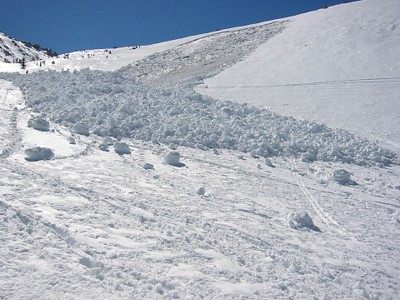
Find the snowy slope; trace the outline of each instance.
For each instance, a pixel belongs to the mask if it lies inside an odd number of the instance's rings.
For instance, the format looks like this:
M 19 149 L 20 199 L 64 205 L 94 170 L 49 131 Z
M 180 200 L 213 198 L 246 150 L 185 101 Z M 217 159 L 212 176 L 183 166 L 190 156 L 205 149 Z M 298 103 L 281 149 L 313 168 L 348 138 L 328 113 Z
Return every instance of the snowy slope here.
M 222 75 L 239 66 L 239 70 L 247 70 L 248 61 L 268 44 L 283 37 L 297 22 L 310 14 L 292 19 L 263 23 L 145 47 L 80 51 L 44 64 L 28 63 L 29 74 L 0 74 L 0 272 L 0 299 L 326 299 L 400 299 L 400 166 L 397 152 L 383 148 L 372 140 L 354 134 L 349 131 L 273 113 L 260 108 L 199 95 L 193 90 L 207 78 Z M 333 9 L 347 15 L 354 14 L 354 3 L 314 13 L 333 15 Z M 353 85 L 353 97 L 360 101 L 367 93 L 362 86 Z M 357 3 L 366 11 L 376 8 L 371 0 Z M 26 149 L 43 159 L 35 162 L 27 160 Z M 130 154 L 119 155 L 113 149 L 123 149 L 123 143 L 130 148 Z M 249 75 L 250 80 L 263 73 L 255 69 Z M 249 89 L 248 96 L 258 97 L 257 90 Z M 376 14 L 376 22 L 381 23 L 385 14 Z M 47 149 L 55 155 L 43 155 L 42 149 Z
M 248 103 L 269 109 L 278 113 L 323 123 L 335 128 L 342 128 L 374 140 L 379 140 L 384 146 L 400 150 L 400 107 L 399 103 L 400 87 L 400 8 L 398 0 L 364 0 L 320 10 L 291 18 L 286 30 L 281 34 L 268 41 L 242 62 L 210 79 L 205 81 L 205 85 L 197 90 L 202 93 L 220 99 Z
M 67 71 L 81 70 L 87 68 L 95 70 L 108 71 L 114 71 L 140 60 L 157 53 L 162 52 L 190 41 L 195 40 L 211 34 L 204 34 L 155 44 L 142 46 L 134 45 L 129 47 L 102 49 L 98 49 L 84 50 L 63 54 L 56 57 L 45 57 L 41 56 L 41 60 L 28 62 L 25 70 L 21 70 L 19 63 L 0 63 L 0 72 L 16 72 L 25 73 L 26 71 L 33 72 L 46 70 Z M 17 40 L 16 43 L 23 44 Z
M 55 124 L 50 125 L 54 131 L 39 132 L 25 126 L 31 113 L 24 105 L 22 94 L 3 80 L 1 84 L 2 117 L 1 194 L 1 296 L 7 299 L 36 298 L 97 299 L 137 298 L 141 299 L 178 298 L 239 298 L 243 296 L 257 299 L 362 298 L 399 298 L 399 254 L 399 168 L 358 167 L 353 165 L 306 163 L 294 159 L 278 158 L 272 160 L 275 167 L 270 167 L 262 160 L 245 155 L 241 160 L 238 152 L 221 150 L 217 154 L 189 148 L 179 147 L 185 168 L 176 168 L 163 163 L 163 156 L 171 150 L 158 144 L 127 140 L 133 155 L 120 156 L 112 151 L 104 152 L 97 148 L 101 140 L 95 137 L 75 136 L 76 145 L 66 143 L 72 134 Z M 290 229 L 288 214 L 308 211 L 321 232 Z M 32 163 L 24 160 L 23 149 L 38 145 L 52 148 L 56 155 L 54 160 Z M 330 179 L 332 172 L 343 167 L 352 173 L 357 186 L 340 185 Z M 144 170 L 144 163 L 151 163 L 155 170 Z M 197 189 L 205 187 L 205 196 L 197 195 Z
M 41 49 L 38 45 L 38 49 L 36 49 L 32 46 L 27 45 L 27 44 L 10 37 L 5 34 L 0 32 L 0 61 L 8 63 L 16 63 L 18 59 L 25 58 L 27 62 L 30 61 L 34 61 L 48 59 L 50 58 L 49 54 L 47 53 L 45 49 Z

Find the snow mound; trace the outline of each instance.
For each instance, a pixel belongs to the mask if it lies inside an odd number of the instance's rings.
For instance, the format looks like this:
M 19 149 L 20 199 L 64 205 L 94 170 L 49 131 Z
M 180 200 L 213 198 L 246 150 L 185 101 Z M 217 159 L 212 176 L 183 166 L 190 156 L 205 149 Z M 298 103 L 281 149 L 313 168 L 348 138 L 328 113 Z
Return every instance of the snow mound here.
M 330 179 L 342 185 L 353 185 L 357 184 L 351 179 L 351 174 L 347 171 L 343 169 L 337 169 L 339 170 L 334 170 Z
M 114 146 L 114 151 L 118 154 L 122 155 L 127 154 L 131 154 L 131 150 L 128 144 L 120 142 L 122 143 L 115 143 Z
M 289 226 L 294 229 L 302 229 L 304 228 L 319 232 L 321 230 L 316 226 L 315 226 L 311 218 L 308 214 L 307 212 L 302 212 L 300 213 L 293 213 L 289 214 L 288 218 Z
M 164 158 L 164 162 L 169 165 L 178 167 L 182 167 L 186 165 L 182 163 L 180 161 L 180 153 L 176 151 L 170 151 Z
M 30 148 L 25 150 L 25 154 L 28 156 L 24 159 L 32 162 L 36 161 L 45 160 L 50 160 L 54 157 L 54 153 L 53 152 L 50 148 L 42 147 L 33 147 L 35 148 Z
M 50 125 L 48 121 L 42 118 L 33 118 L 28 121 L 28 127 L 31 127 L 35 129 L 35 130 L 42 131 L 49 131 L 50 129 Z

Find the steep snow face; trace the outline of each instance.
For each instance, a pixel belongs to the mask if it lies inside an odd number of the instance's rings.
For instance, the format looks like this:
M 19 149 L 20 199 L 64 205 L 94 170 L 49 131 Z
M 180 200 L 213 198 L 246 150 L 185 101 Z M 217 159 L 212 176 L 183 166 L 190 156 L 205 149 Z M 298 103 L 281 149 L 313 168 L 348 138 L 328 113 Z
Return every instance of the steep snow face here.
M 253 104 L 279 113 L 324 123 L 332 127 L 343 128 L 372 139 L 377 139 L 386 146 L 396 150 L 400 150 L 400 107 L 397 102 L 400 92 L 400 8 L 398 0 L 365 0 L 320 10 L 291 18 L 285 31 L 269 40 L 243 61 L 212 78 L 205 81 L 205 85 L 198 88 L 201 93 L 220 99 Z
M 33 46 L 31 47 L 24 43 L 8 36 L 0 32 L 0 62 L 9 63 L 16 63 L 20 59 L 25 58 L 26 62 L 33 61 L 44 60 L 50 57 L 45 50 L 35 49 Z M 2 66 L 0 65 L 0 71 Z

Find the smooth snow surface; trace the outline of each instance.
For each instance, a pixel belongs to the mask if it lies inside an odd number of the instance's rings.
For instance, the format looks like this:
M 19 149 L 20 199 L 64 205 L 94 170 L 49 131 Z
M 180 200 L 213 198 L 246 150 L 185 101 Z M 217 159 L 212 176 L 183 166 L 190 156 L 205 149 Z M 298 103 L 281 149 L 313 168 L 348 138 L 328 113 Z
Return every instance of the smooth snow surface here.
M 197 89 L 200 93 L 220 99 L 252 104 L 278 113 L 323 123 L 334 128 L 342 128 L 373 140 L 378 140 L 385 146 L 400 151 L 400 107 L 399 103 L 400 91 L 400 4 L 398 0 L 364 0 L 328 8 L 291 18 L 286 30 L 266 42 L 244 61 L 208 80 Z
M 376 2 L 368 0 L 326 9 L 293 18 L 212 33 L 148 47 L 96 50 L 76 53 L 42 65 L 28 64 L 29 74 L 0 74 L 0 291 L 0 299 L 400 299 L 400 168 L 397 148 L 386 149 L 368 134 L 356 135 L 353 127 L 339 126 L 341 118 L 336 112 L 343 100 L 330 98 L 330 104 L 338 102 L 329 116 L 338 123 L 328 125 L 282 115 L 248 105 L 223 101 L 196 93 L 193 89 L 215 91 L 200 84 L 207 78 L 217 75 L 206 84 L 236 69 L 243 72 L 241 81 L 233 75 L 229 83 L 241 87 L 266 74 L 253 66 L 254 74 L 250 72 L 248 62 L 268 45 L 280 45 L 282 54 L 287 50 L 280 41 L 300 22 L 307 22 L 357 16 L 366 32 L 373 33 L 395 9 L 391 0 L 378 1 L 391 11 L 378 14 Z M 371 114 L 368 97 L 373 93 L 363 85 L 352 84 L 353 104 L 367 101 L 365 114 Z M 303 60 L 299 59 L 290 66 L 294 74 L 303 72 Z M 321 34 L 317 42 L 328 45 L 334 36 Z M 315 84 L 310 95 L 327 92 L 323 85 Z M 259 99 L 258 89 L 247 89 L 246 97 Z M 396 68 L 396 53 L 383 57 Z M 315 70 L 315 78 L 327 76 L 322 67 Z M 386 70 L 383 63 L 375 68 L 379 77 Z M 360 32 L 346 23 L 342 25 L 352 27 L 355 44 Z M 292 102 L 287 88 L 280 96 Z M 44 160 L 26 161 L 26 154 Z M 390 128 L 382 122 L 380 131 L 387 132 Z M 301 110 L 305 104 L 290 102 Z M 374 11 L 375 21 L 366 13 Z M 331 33 L 335 25 L 324 28 Z M 394 94 L 396 83 L 388 91 Z M 338 51 L 345 47 L 337 42 Z M 365 67 L 366 74 L 374 71 Z

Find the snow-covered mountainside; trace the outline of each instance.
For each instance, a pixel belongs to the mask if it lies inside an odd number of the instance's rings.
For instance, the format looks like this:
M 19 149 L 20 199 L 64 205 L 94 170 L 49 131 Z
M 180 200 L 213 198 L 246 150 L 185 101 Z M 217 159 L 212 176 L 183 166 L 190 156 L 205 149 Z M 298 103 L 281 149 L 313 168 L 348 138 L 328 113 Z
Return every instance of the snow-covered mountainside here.
M 376 66 L 350 65 L 346 73 L 340 72 L 345 49 L 362 49 L 359 36 L 371 41 L 377 58 L 383 53 L 375 38 L 391 44 L 397 29 L 382 35 L 382 24 L 395 24 L 396 0 L 364 0 L 281 20 L 215 32 L 150 46 L 81 51 L 38 62 L 29 62 L 23 72 L 17 64 L 0 64 L 0 122 L 0 299 L 352 299 L 400 299 L 400 169 L 399 152 L 384 135 L 377 142 L 368 131 L 377 124 L 365 122 L 365 133 L 343 123 L 341 115 L 335 113 L 345 101 L 337 94 L 329 95 L 324 84 L 355 79 L 363 74 L 372 78 L 389 75 L 384 63 L 368 58 Z M 301 42 L 301 28 L 307 28 L 314 40 L 310 46 L 341 54 L 330 61 L 333 69 L 327 76 L 328 67 L 313 68 L 313 79 L 303 76 L 304 81 L 295 81 L 295 85 L 319 78 L 325 83 L 311 85 L 309 93 L 298 92 L 299 101 L 292 96 L 291 86 L 280 86 L 279 79 L 292 82 L 305 66 L 296 49 Z M 353 109 L 371 119 L 384 114 L 376 103 L 380 98 L 365 84 L 351 84 Z M 299 111 L 312 108 L 321 92 L 331 105 L 330 119 L 309 118 L 275 108 L 297 105 Z M 281 87 L 270 112 L 261 101 L 269 93 L 255 86 L 268 84 Z M 390 49 L 381 60 L 391 61 L 395 73 L 398 53 Z M 347 33 L 356 46 L 337 42 L 336 32 Z M 284 62 L 274 62 L 280 50 L 290 62 L 290 73 Z M 385 88 L 395 97 L 398 86 L 395 80 Z M 392 115 L 400 117 L 393 99 Z M 382 122 L 381 133 L 392 129 Z M 317 58 L 318 51 L 310 49 L 309 55 Z M 314 28 L 322 19 L 327 25 Z M 336 20 L 341 20 L 343 28 L 339 31 Z M 268 77 L 267 66 L 276 73 Z M 257 56 L 262 69 L 257 69 Z
M 197 91 L 218 99 L 252 104 L 282 114 L 326 124 L 331 127 L 345 129 L 373 140 L 379 140 L 383 145 L 400 151 L 400 107 L 399 103 L 400 87 L 400 4 L 398 0 L 364 0 L 342 5 L 336 6 L 291 18 L 285 31 L 266 42 L 246 59 L 205 82 Z
M 19 41 L 4 34 L 0 32 L 0 61 L 3 63 L 15 63 L 24 58 L 27 62 L 32 61 L 44 60 L 56 55 L 56 53 L 50 49 L 45 49 L 38 45 Z

